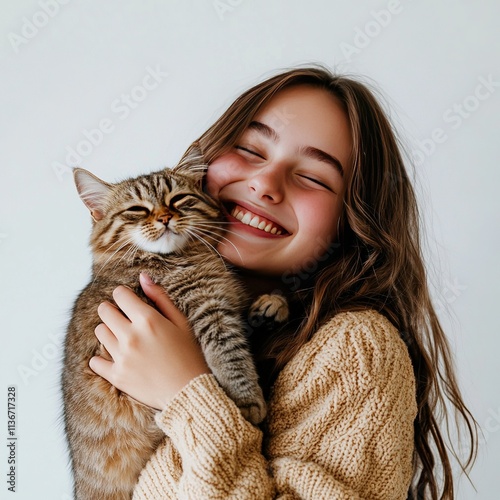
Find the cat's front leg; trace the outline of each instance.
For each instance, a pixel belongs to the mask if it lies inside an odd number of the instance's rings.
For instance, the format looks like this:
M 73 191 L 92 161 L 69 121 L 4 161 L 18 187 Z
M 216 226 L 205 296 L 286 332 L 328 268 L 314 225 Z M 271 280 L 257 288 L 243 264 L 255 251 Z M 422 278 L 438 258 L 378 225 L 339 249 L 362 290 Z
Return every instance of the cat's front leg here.
M 283 295 L 276 293 L 271 294 L 264 294 L 258 297 L 252 304 L 249 311 L 248 317 L 249 325 L 257 327 L 264 326 L 270 330 L 279 325 L 284 323 L 289 318 L 289 308 L 287 300 Z
M 221 386 L 240 409 L 244 417 L 253 424 L 261 423 L 266 415 L 266 405 L 262 390 L 258 383 L 258 377 L 250 350 L 243 332 L 240 316 L 231 316 L 227 312 L 213 311 L 209 314 L 206 307 L 205 311 L 204 320 L 196 322 L 193 326 L 194 333 L 202 348 L 207 364 Z

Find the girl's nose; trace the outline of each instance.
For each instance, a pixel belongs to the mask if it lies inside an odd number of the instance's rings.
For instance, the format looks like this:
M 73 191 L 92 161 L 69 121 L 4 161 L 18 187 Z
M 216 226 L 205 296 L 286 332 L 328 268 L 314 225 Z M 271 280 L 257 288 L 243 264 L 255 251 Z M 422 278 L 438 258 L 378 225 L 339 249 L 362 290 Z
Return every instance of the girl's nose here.
M 284 180 L 278 171 L 278 169 L 271 166 L 266 166 L 254 174 L 248 181 L 248 186 L 253 195 L 260 199 L 261 199 L 274 203 L 279 203 L 283 200 L 284 194 Z

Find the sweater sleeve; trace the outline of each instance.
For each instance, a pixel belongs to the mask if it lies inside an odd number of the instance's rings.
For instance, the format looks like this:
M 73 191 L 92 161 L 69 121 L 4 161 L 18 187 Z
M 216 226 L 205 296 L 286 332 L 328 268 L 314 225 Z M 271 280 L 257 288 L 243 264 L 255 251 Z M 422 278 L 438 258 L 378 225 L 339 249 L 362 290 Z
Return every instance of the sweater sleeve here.
M 270 403 L 265 443 L 262 447 L 262 432 L 244 419 L 236 406 L 225 394 L 212 375 L 202 375 L 191 381 L 157 417 L 157 423 L 166 434 L 165 440 L 142 472 L 134 493 L 134 499 L 180 498 L 185 499 L 318 499 L 405 499 L 412 474 L 413 423 L 416 413 L 414 378 L 407 350 L 393 326 L 377 312 L 340 313 L 316 333 L 314 337 L 282 371 L 276 382 Z

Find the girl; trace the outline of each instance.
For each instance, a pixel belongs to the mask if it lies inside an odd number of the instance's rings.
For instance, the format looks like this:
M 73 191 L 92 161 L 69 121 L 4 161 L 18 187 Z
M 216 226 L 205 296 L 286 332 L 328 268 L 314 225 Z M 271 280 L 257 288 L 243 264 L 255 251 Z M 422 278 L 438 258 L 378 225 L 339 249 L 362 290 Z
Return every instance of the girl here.
M 98 310 L 103 322 L 95 332 L 114 360 L 91 359 L 91 368 L 121 390 L 159 411 L 155 420 L 167 437 L 143 471 L 133 498 L 327 498 L 348 499 L 453 498 L 454 488 L 448 449 L 438 425 L 438 414 L 446 411 L 445 396 L 463 420 L 472 446 L 463 469 L 469 470 L 476 455 L 476 423 L 463 402 L 455 378 L 449 346 L 430 300 L 420 246 L 415 197 L 390 123 L 371 92 L 361 83 L 317 67 L 290 70 L 262 82 L 241 95 L 215 124 L 191 146 L 200 148 L 208 165 L 205 189 L 223 204 L 229 228 L 218 250 L 237 270 L 252 295 L 279 290 L 287 296 L 293 313 L 285 326 L 265 335 L 254 327 L 251 342 L 264 388 L 268 396 L 268 416 L 262 430 L 248 424 L 209 372 L 200 349 L 193 340 L 186 320 L 160 288 L 141 274 L 142 288 L 158 309 L 146 305 L 131 290 L 120 286 L 113 294 L 119 308 L 103 302 Z

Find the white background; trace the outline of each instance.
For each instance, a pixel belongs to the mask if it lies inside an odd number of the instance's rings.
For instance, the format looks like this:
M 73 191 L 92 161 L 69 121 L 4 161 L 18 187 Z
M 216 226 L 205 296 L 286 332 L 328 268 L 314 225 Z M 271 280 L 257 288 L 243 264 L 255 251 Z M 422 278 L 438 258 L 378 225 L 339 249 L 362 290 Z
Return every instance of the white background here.
M 89 277 L 90 260 L 87 239 L 91 222 L 75 191 L 68 167 L 77 164 L 68 154 L 70 148 L 82 151 L 80 164 L 109 181 L 175 164 L 191 141 L 200 135 L 239 93 L 276 70 L 303 63 L 320 62 L 340 71 L 370 77 L 386 97 L 392 116 L 416 162 L 416 184 L 425 221 L 429 272 L 439 313 L 454 348 L 459 375 L 466 400 L 485 433 L 479 459 L 472 475 L 477 494 L 465 479 L 460 482 L 458 499 L 498 499 L 498 465 L 500 461 L 500 422 L 498 292 L 500 149 L 500 81 L 498 24 L 500 4 L 492 0 L 478 2 L 442 0 L 327 1 L 203 0 L 178 1 L 68 0 L 65 5 L 42 9 L 43 1 L 1 1 L 0 30 L 0 142 L 0 236 L 2 367 L 0 427 L 1 498 L 10 498 L 7 488 L 6 410 L 7 386 L 17 385 L 17 497 L 64 500 L 71 497 L 71 483 L 62 426 L 59 387 L 61 343 L 72 302 Z M 104 118 L 111 132 L 85 145 L 85 131 L 95 129 Z M 149 69 L 159 71 L 157 87 L 145 92 L 138 88 Z M 123 94 L 132 94 L 141 101 L 128 106 L 121 103 Z M 480 101 L 473 97 L 482 79 L 491 81 L 490 90 L 479 88 Z M 430 142 L 433 132 L 440 142 Z

